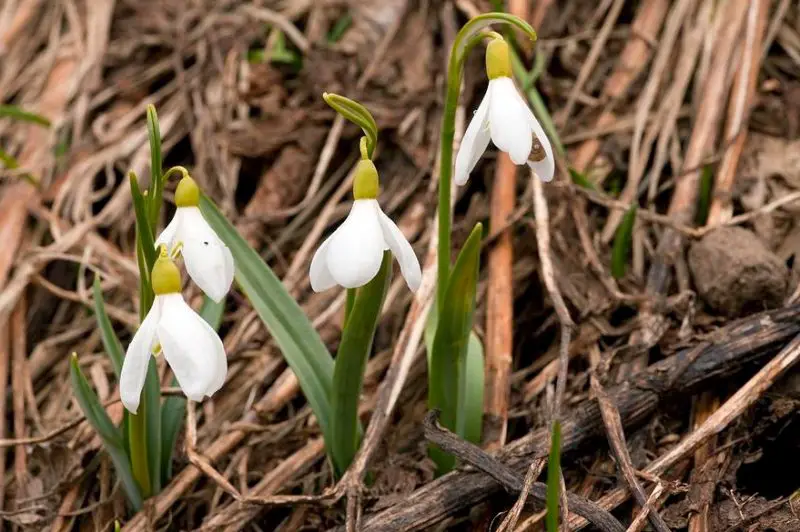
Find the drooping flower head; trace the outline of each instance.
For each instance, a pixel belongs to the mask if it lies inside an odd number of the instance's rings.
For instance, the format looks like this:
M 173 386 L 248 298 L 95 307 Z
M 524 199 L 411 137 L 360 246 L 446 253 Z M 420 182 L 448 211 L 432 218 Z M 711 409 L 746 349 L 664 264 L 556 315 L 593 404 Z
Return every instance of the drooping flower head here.
M 320 292 L 337 285 L 347 288 L 355 288 L 365 285 L 379 272 L 384 250 L 391 250 L 399 263 L 402 274 L 411 290 L 416 292 L 421 282 L 421 269 L 417 258 L 411 246 L 394 222 L 382 211 L 377 199 L 379 188 L 378 172 L 373 162 L 364 157 L 357 165 L 354 176 L 353 187 L 354 200 L 350 213 L 342 224 L 320 246 L 313 257 L 310 268 L 310 280 L 313 291 Z
M 199 401 L 219 390 L 224 383 L 227 372 L 227 360 L 222 342 L 213 328 L 187 305 L 181 294 L 181 280 L 178 268 L 169 257 L 166 248 L 162 246 L 151 275 L 152 286 L 155 294 L 153 305 L 132 339 L 126 352 L 120 377 L 120 396 L 125 407 L 132 413 L 136 413 L 147 372 L 150 356 L 162 353 L 172 369 L 181 388 L 190 400 Z
M 195 181 L 186 174 L 178 184 L 175 194 L 176 211 L 174 217 L 156 240 L 156 246 L 165 245 L 174 253 L 180 249 L 187 272 L 191 279 L 213 300 L 219 302 L 229 290 L 234 277 L 234 262 L 231 252 L 205 220 L 199 208 L 200 191 Z
M 555 165 L 551 145 L 543 129 L 517 90 L 513 81 L 508 43 L 498 35 L 487 45 L 486 58 L 486 70 L 489 81 L 487 91 L 468 126 L 461 143 L 456 159 L 454 180 L 459 186 L 464 184 L 491 140 L 499 150 L 507 153 L 514 164 L 521 165 L 527 163 L 540 179 L 546 182 L 553 179 Z M 532 157 L 534 134 L 544 153 L 544 158 L 539 154 Z

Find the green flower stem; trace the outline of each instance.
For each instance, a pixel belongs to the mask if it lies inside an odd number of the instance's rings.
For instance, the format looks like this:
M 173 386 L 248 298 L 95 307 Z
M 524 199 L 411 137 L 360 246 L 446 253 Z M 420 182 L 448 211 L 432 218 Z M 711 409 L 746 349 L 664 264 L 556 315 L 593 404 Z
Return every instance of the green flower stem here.
M 149 469 L 149 465 L 147 453 L 147 433 L 146 429 L 147 417 L 146 401 L 142 401 L 136 414 L 129 415 L 129 432 L 128 436 L 130 449 L 130 454 L 132 470 L 134 478 L 140 489 L 143 498 L 149 498 L 152 494 L 152 490 Z
M 455 119 L 464 61 L 470 50 L 485 37 L 480 33 L 492 23 L 505 23 L 515 26 L 535 40 L 537 35 L 531 26 L 519 18 L 505 13 L 497 12 L 478 16 L 470 20 L 459 32 L 454 42 L 449 59 L 446 96 L 440 138 L 440 163 L 438 213 L 439 218 L 437 267 L 438 271 L 437 294 L 437 308 L 441 312 L 450 273 L 451 223 L 451 182 L 453 167 L 453 144 L 455 133 Z

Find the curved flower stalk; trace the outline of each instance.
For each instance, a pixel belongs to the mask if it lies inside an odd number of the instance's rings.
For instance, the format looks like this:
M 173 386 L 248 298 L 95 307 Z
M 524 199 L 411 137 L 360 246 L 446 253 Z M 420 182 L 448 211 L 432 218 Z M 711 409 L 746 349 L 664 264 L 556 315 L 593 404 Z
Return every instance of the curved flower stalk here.
M 500 151 L 505 151 L 516 165 L 528 164 L 542 181 L 549 182 L 553 177 L 555 166 L 551 145 L 542 127 L 517 90 L 512 77 L 509 44 L 497 34 L 487 47 L 486 56 L 486 70 L 489 81 L 487 90 L 465 133 L 455 161 L 455 183 L 463 186 L 488 145 L 490 138 Z M 540 144 L 544 153 L 531 160 L 534 136 Z
M 173 256 L 181 253 L 189 277 L 214 301 L 220 302 L 231 287 L 234 275 L 234 262 L 231 252 L 209 225 L 198 208 L 200 192 L 196 182 L 186 173 L 177 186 L 175 194 L 176 211 L 174 217 L 155 241 L 156 246 L 166 245 Z
M 224 383 L 227 372 L 227 362 L 223 344 L 214 329 L 188 306 L 180 293 L 181 283 L 179 270 L 167 253 L 166 247 L 162 246 L 151 275 L 152 284 L 155 297 L 152 307 L 136 332 L 126 352 L 120 376 L 120 396 L 125 407 L 133 414 L 137 412 L 151 354 L 156 356 L 162 352 L 173 371 L 181 388 L 190 400 L 201 401 L 204 397 L 213 395 Z
M 313 257 L 310 268 L 310 278 L 312 289 L 317 292 L 326 290 L 336 285 L 351 289 L 363 286 L 376 276 L 380 268 L 384 251 L 391 250 L 398 261 L 402 274 L 411 290 L 416 292 L 421 282 L 421 270 L 419 262 L 411 246 L 397 226 L 382 210 L 376 198 L 379 190 L 379 178 L 374 163 L 366 157 L 359 162 L 355 171 L 353 188 L 354 200 L 351 210 L 345 221 L 320 246 Z

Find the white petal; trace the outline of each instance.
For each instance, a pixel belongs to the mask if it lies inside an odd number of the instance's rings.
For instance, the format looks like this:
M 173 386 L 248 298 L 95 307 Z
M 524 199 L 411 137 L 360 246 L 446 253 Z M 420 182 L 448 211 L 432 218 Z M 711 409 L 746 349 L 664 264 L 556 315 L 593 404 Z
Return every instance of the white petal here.
M 530 167 L 542 181 L 547 182 L 551 181 L 554 175 L 555 169 L 555 160 L 550 142 L 542 127 L 529 108 L 526 105 L 525 108 L 530 128 L 536 136 L 545 151 L 546 157 L 540 161 L 527 161 Z
M 156 341 L 156 332 L 161 313 L 162 303 L 161 296 L 157 296 L 150 310 L 134 335 L 127 349 L 120 376 L 120 397 L 126 409 L 135 414 L 139 405 L 141 392 L 146 378 L 151 353 Z
M 371 199 L 355 200 L 347 218 L 337 230 L 331 235 L 326 254 L 326 263 L 329 271 L 336 283 L 346 288 L 354 288 L 362 286 L 374 278 L 380 268 L 383 252 L 387 248 L 378 218 L 379 208 L 377 200 Z
M 192 400 L 199 401 L 206 395 L 210 395 L 224 382 L 226 367 L 221 367 L 219 359 L 220 352 L 224 355 L 224 348 L 216 332 L 197 314 L 186 304 L 181 295 L 176 293 L 164 296 L 161 319 L 158 325 L 158 335 L 164 355 L 184 393 Z
M 532 135 L 531 128 L 523 108 L 528 109 L 510 78 L 502 77 L 490 81 L 491 89 L 491 96 L 489 114 L 489 121 L 492 141 L 499 149 L 507 153 L 515 165 L 526 164 L 532 148 Z
M 336 285 L 336 281 L 332 276 L 327 265 L 327 250 L 333 235 L 331 235 L 322 243 L 313 256 L 310 267 L 310 281 L 312 289 L 316 292 L 322 292 Z
M 486 149 L 490 139 L 490 131 L 487 120 L 488 116 L 491 88 L 491 83 L 478 108 L 469 124 L 463 137 L 457 154 L 455 163 L 454 180 L 457 185 L 464 185 L 468 179 L 471 172 Z
M 234 273 L 233 260 L 230 251 L 220 239 L 206 221 L 197 207 L 183 207 L 182 221 L 175 239 L 183 243 L 182 253 L 187 272 L 193 281 L 212 299 L 218 302 L 222 300 L 231 287 Z
M 422 276 L 420 265 L 418 259 L 411 246 L 397 226 L 386 214 L 379 210 L 379 217 L 384 237 L 390 249 L 397 259 L 400 266 L 401 272 L 407 284 L 412 291 L 416 291 L 421 284 Z
M 174 244 L 176 235 L 182 220 L 184 208 L 177 208 L 175 214 L 169 224 L 164 229 L 155 241 L 155 246 L 157 247 L 163 244 L 170 250 Z

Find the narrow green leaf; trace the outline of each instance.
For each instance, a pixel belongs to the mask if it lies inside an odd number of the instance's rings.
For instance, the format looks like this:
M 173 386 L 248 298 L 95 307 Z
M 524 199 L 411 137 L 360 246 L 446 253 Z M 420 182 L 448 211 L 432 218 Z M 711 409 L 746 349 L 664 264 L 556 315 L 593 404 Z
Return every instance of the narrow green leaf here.
M 380 269 L 376 277 L 358 290 L 350 315 L 345 326 L 335 362 L 331 402 L 332 414 L 330 438 L 326 438 L 337 473 L 341 475 L 349 466 L 358 449 L 359 441 L 358 404 L 361 393 L 364 373 L 378 323 L 383 302 L 391 280 L 392 257 L 390 251 L 385 251 Z
M 224 312 L 226 299 L 224 297 L 219 303 L 204 295 L 203 302 L 199 312 L 200 315 L 213 329 L 218 330 L 221 324 Z
M 151 158 L 151 184 L 149 188 L 149 204 L 148 211 L 149 215 L 148 220 L 151 231 L 151 238 L 155 238 L 154 231 L 158 224 L 158 220 L 162 201 L 164 185 L 163 178 L 163 169 L 160 127 L 156 110 L 154 106 L 151 104 L 147 106 L 147 127 Z
M 622 278 L 625 274 L 627 267 L 627 262 L 632 242 L 632 238 L 638 205 L 634 203 L 624 216 L 616 232 L 613 244 L 612 251 L 611 273 L 616 278 Z
M 162 423 L 160 382 L 155 358 L 150 357 L 148 370 L 143 391 L 143 400 L 146 404 L 146 430 L 147 452 L 151 490 L 154 495 L 161 491 L 162 455 L 162 440 L 161 431 Z
M 547 532 L 558 532 L 560 480 L 561 475 L 560 471 L 561 426 L 558 420 L 553 422 L 551 446 L 548 462 L 546 498 L 546 526 Z
M 332 93 L 324 93 L 323 98 L 327 104 L 348 120 L 360 127 L 364 132 L 367 138 L 367 151 L 369 158 L 372 158 L 377 142 L 377 136 L 378 130 L 376 122 L 370 112 L 361 104 L 355 101 L 340 95 Z
M 465 421 L 464 438 L 472 443 L 479 444 L 481 439 L 483 420 L 485 371 L 484 370 L 484 349 L 481 341 L 473 329 L 469 335 L 465 365 L 465 390 L 463 411 Z
M 150 278 L 150 274 L 156 259 L 156 252 L 153 235 L 149 225 L 147 203 L 139 188 L 138 181 L 134 172 L 129 172 L 129 180 L 136 221 L 137 260 L 140 272 L 140 322 L 144 319 L 152 304 L 153 298 Z
M 110 358 L 116 376 L 119 381 L 123 358 L 123 352 L 121 344 L 114 330 L 106 311 L 99 277 L 95 276 L 92 288 L 93 292 L 95 316 L 101 335 L 101 339 L 106 353 Z
M 442 410 L 441 424 L 464 438 L 466 430 L 466 422 L 464 410 L 466 391 L 466 363 L 469 335 L 472 329 L 479 266 L 482 225 L 478 222 L 468 238 L 458 257 L 451 273 L 446 291 L 441 314 L 438 318 L 429 367 L 429 408 Z M 431 454 L 439 467 L 440 474 L 454 467 L 454 458 L 434 448 Z
M 702 170 L 699 182 L 698 201 L 695 219 L 697 225 L 702 226 L 706 224 L 711 204 L 714 180 L 713 169 L 712 165 L 705 165 Z
M 15 105 L 0 105 L 0 118 L 8 118 L 36 124 L 45 127 L 49 127 L 51 124 L 50 120 L 43 116 L 32 112 L 27 111 Z
M 295 374 L 306 397 L 322 428 L 323 434 L 328 434 L 331 416 L 330 397 L 332 386 L 334 362 L 321 338 L 297 303 L 287 291 L 282 283 L 257 253 L 247 243 L 230 223 L 207 197 L 201 196 L 200 208 L 206 220 L 232 252 L 236 267 L 236 280 L 271 334 Z
M 596 191 L 597 187 L 591 182 L 585 174 L 572 167 L 569 167 L 569 173 L 574 183 L 579 186 L 586 189 Z
M 352 15 L 348 12 L 337 20 L 329 32 L 327 37 L 328 43 L 335 43 L 339 41 L 352 23 Z
M 162 485 L 166 485 L 169 481 L 172 475 L 172 459 L 177 439 L 185 419 L 186 401 L 185 397 L 181 396 L 169 396 L 165 400 L 161 410 L 161 446 L 160 477 Z M 173 377 L 172 386 L 178 386 L 177 380 Z
M 16 158 L 10 154 L 0 149 L 0 162 L 8 169 L 12 170 L 18 168 L 19 164 Z
M 355 303 L 357 290 L 355 289 L 346 289 L 346 297 L 344 313 L 343 328 L 346 327 L 349 317 L 351 314 Z
M 142 503 L 142 497 L 133 476 L 128 455 L 126 454 L 122 436 L 110 419 L 92 390 L 80 369 L 76 354 L 73 354 L 70 361 L 70 376 L 73 392 L 87 420 L 99 435 L 107 452 L 111 458 L 118 476 L 128 498 L 135 510 L 141 509 Z

